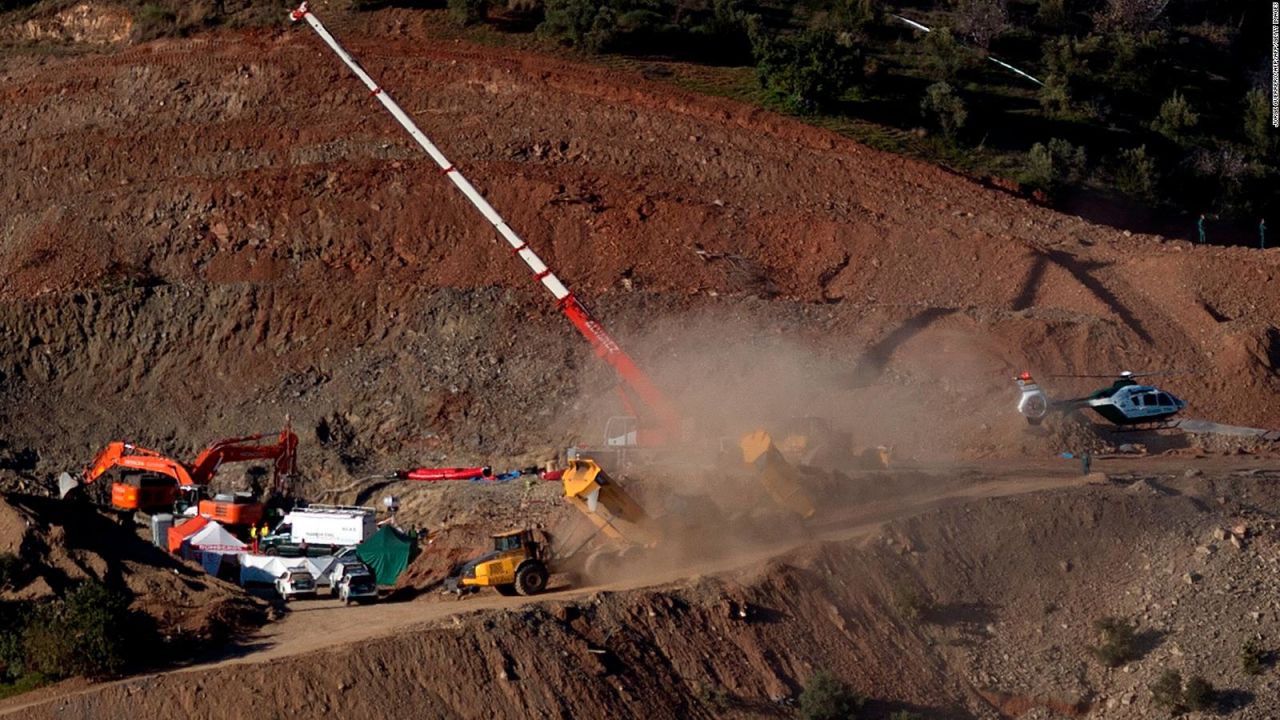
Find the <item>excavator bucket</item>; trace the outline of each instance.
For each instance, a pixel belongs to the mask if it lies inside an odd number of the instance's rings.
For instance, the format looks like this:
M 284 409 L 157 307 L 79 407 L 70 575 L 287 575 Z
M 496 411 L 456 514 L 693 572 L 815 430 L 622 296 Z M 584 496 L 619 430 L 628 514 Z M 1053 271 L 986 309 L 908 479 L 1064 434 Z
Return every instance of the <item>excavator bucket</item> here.
M 66 472 L 61 472 L 58 477 L 59 498 L 65 499 L 68 494 L 81 486 L 81 483 Z
M 742 437 L 740 441 L 744 462 L 756 469 L 766 490 L 778 505 L 806 519 L 812 517 L 816 512 L 814 502 L 802 485 L 797 472 L 774 445 L 771 436 L 763 430 L 758 430 Z

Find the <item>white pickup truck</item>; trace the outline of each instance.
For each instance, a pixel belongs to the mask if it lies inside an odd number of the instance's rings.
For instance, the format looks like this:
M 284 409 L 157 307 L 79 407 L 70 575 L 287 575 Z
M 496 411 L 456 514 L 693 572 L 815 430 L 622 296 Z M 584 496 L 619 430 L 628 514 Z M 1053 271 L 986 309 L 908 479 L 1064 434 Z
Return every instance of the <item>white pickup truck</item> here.
M 300 597 L 316 597 L 317 589 L 315 580 L 311 573 L 305 568 L 293 568 L 283 573 L 275 581 L 276 592 L 286 601 Z
M 349 605 L 354 602 L 359 603 L 376 601 L 378 597 L 376 580 L 372 572 L 362 563 L 342 563 L 335 567 L 331 575 L 333 591 L 344 604 Z

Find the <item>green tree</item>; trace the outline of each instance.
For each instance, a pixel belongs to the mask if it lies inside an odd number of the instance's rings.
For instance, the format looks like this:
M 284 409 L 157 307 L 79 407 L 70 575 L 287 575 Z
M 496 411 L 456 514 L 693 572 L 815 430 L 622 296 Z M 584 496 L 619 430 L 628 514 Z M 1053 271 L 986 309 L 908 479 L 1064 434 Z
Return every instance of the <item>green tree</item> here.
M 865 701 L 851 690 L 848 686 L 827 670 L 820 670 L 811 677 L 799 697 L 799 705 L 800 717 L 806 720 L 851 720 L 856 718 Z
M 1188 133 L 1195 127 L 1199 120 L 1199 115 L 1192 109 L 1190 104 L 1180 92 L 1175 91 L 1171 97 L 1162 104 L 1158 114 L 1151 124 L 1152 129 L 1176 142 L 1182 143 L 1186 141 Z
M 1087 160 L 1084 148 L 1074 146 L 1066 140 L 1054 138 L 1046 145 L 1037 142 L 1029 151 L 1022 181 L 1027 187 L 1051 193 L 1064 186 L 1078 184 L 1083 178 Z
M 811 113 L 828 109 L 851 87 L 862 77 L 863 70 L 861 56 L 839 39 L 836 32 L 828 27 L 820 27 L 792 36 L 758 37 L 756 47 L 758 76 L 762 86 L 773 96 L 794 112 Z
M 102 677 L 118 674 L 130 660 L 146 649 L 154 637 L 140 629 L 128 608 L 128 599 L 97 582 L 84 582 L 66 595 L 63 600 L 42 605 L 35 611 L 23 634 L 23 644 L 28 672 L 35 672 L 49 678 L 59 678 L 71 676 Z
M 1045 85 L 1041 88 L 1039 96 L 1041 107 L 1049 117 L 1072 120 L 1089 119 L 1096 115 L 1096 110 L 1090 105 L 1083 103 L 1080 99 L 1094 79 L 1091 65 L 1101 49 L 1101 39 L 1095 36 L 1078 39 L 1063 35 L 1044 43 L 1043 62 L 1045 70 Z
M 608 0 L 602 3 L 591 0 L 545 0 L 544 21 L 539 25 L 539 31 L 570 45 L 594 52 L 604 52 L 614 49 L 624 37 L 658 29 L 667 22 L 661 12 L 663 5 L 657 0 Z
M 1148 155 L 1145 145 L 1134 148 L 1121 150 L 1114 175 L 1116 188 L 1126 195 L 1148 202 L 1154 201 L 1159 180 L 1155 160 Z
M 1068 17 L 1066 0 L 1039 0 L 1036 15 L 1036 20 L 1039 25 L 1050 30 L 1061 30 L 1068 24 Z
M 972 54 L 957 41 L 949 28 L 940 27 L 925 35 L 921 46 L 924 53 L 924 66 L 931 77 L 937 81 L 953 81 L 960 71 L 972 62 Z
M 1276 143 L 1270 124 L 1271 116 L 1271 107 L 1267 93 L 1260 89 L 1251 89 L 1245 97 L 1244 130 L 1250 152 L 1255 156 L 1264 157 L 1269 156 Z
M 955 132 L 964 126 L 967 120 L 967 111 L 964 101 L 954 91 L 950 84 L 940 81 L 929 86 L 921 105 L 923 113 L 934 118 L 947 138 L 952 138 Z
M 488 0 L 448 0 L 448 6 L 450 13 L 454 20 L 465 26 L 473 25 L 481 23 L 487 19 L 489 4 Z

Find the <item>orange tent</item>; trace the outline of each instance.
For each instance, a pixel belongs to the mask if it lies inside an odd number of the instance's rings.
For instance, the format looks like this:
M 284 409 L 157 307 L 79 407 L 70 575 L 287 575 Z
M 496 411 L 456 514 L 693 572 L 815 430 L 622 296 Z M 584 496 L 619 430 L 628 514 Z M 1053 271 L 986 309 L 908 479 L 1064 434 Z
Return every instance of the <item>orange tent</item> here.
M 184 540 L 204 528 L 211 521 L 207 518 L 198 516 L 168 529 L 168 548 L 170 553 L 177 554 Z

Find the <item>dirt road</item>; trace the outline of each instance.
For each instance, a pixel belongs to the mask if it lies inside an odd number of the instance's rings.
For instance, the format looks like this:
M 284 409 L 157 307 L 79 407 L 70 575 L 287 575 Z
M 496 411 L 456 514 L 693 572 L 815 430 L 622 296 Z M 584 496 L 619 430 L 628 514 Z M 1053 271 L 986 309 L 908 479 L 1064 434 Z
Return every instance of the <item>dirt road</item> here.
M 557 589 L 534 598 L 504 597 L 486 591 L 460 600 L 431 597 L 412 601 L 347 607 L 332 599 L 293 602 L 285 618 L 246 638 L 228 655 L 163 673 L 201 673 L 220 666 L 265 663 L 292 656 L 400 634 L 453 617 L 492 609 L 511 610 L 534 603 L 581 598 L 599 592 L 614 592 L 675 583 L 687 578 L 723 573 L 778 556 L 806 544 L 825 541 L 848 541 L 870 536 L 886 522 L 937 508 L 983 498 L 1005 497 L 1082 485 L 1092 481 L 1061 467 L 1055 470 L 1047 464 L 1029 473 L 1010 468 L 997 479 L 983 481 L 951 480 L 939 476 L 934 487 L 891 500 L 873 502 L 814 526 L 812 532 L 779 545 L 741 547 L 739 552 L 713 560 L 673 564 L 630 577 L 626 581 L 604 585 Z M 56 689 L 47 689 L 0 703 L 0 715 L 11 716 L 60 696 Z M 62 686 L 72 695 L 92 691 L 99 686 L 73 681 Z M 135 677 L 116 682 L 130 684 L 139 680 Z

